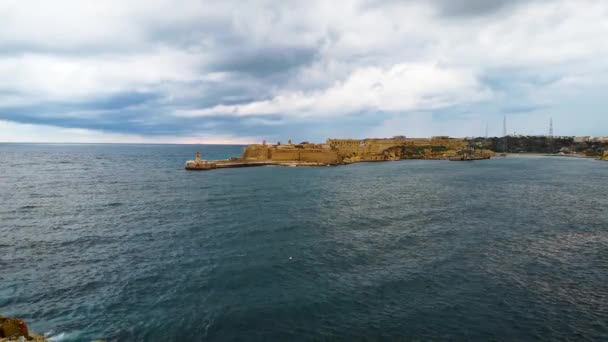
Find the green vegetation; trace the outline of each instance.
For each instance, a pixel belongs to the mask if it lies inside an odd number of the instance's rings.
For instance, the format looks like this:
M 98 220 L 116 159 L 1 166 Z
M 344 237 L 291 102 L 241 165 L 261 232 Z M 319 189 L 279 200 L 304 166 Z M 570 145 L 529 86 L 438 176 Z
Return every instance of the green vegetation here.
M 476 138 L 474 142 L 486 149 L 492 150 L 496 152 L 519 153 L 558 153 L 562 152 L 567 154 L 574 153 L 584 154 L 588 156 L 595 156 L 599 157 L 603 155 L 604 151 L 608 151 L 608 143 L 596 142 L 575 142 L 573 137 L 556 137 L 552 138 L 544 136 L 510 136 L 499 138 L 495 137 L 491 138 Z

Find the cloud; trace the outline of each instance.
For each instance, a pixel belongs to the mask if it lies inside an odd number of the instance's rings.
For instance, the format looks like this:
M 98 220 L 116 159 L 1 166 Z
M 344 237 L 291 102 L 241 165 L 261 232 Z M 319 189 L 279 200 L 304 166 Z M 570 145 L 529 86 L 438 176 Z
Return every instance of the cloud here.
M 91 3 L 73 0 L 46 2 L 27 0 L 8 0 L 0 2 L 0 119 L 16 124 L 27 124 L 111 134 L 146 136 L 150 139 L 204 134 L 209 137 L 248 136 L 258 140 L 301 136 L 320 137 L 320 133 L 359 136 L 399 130 L 408 132 L 407 125 L 437 127 L 416 132 L 441 132 L 445 134 L 475 134 L 486 122 L 498 126 L 504 113 L 522 118 L 519 132 L 542 132 L 548 115 L 556 115 L 556 127 L 560 121 L 568 122 L 568 132 L 576 135 L 595 130 L 602 114 L 588 105 L 583 113 L 569 114 L 573 103 L 592 103 L 602 109 L 607 104 L 593 90 L 605 86 L 608 67 L 607 25 L 608 4 L 599 0 L 516 1 L 446 0 L 416 1 L 370 0 L 332 2 L 295 0 L 288 3 L 262 0 L 214 2 L 183 0 L 178 7 L 170 0 L 106 1 Z M 580 120 L 568 121 L 568 114 Z
M 285 113 L 306 116 L 332 116 L 365 111 L 398 112 L 414 110 L 430 110 L 457 104 L 463 101 L 471 101 L 483 99 L 488 94 L 477 81 L 474 75 L 464 70 L 451 69 L 428 64 L 399 64 L 386 69 L 374 67 L 363 68 L 355 71 L 343 82 L 337 82 L 330 87 L 317 92 L 305 93 L 300 92 L 281 94 L 269 100 L 248 103 L 240 105 L 222 105 L 200 110 L 176 111 L 176 116 L 191 117 L 223 114 L 240 116 Z
M 162 136 L 150 136 L 142 134 L 125 134 L 86 129 L 64 128 L 47 125 L 21 124 L 3 120 L 0 120 L 0 132 L 4 132 L 0 137 L 0 143 L 9 142 L 28 142 L 43 143 L 47 142 L 56 143 L 115 143 L 119 142 L 138 143 L 156 143 L 209 144 L 248 144 L 254 142 L 254 138 L 246 136 L 214 135 L 199 134 L 188 136 L 174 136 L 170 135 Z
M 490 15 L 505 9 L 512 8 L 523 2 L 522 0 L 494 0 L 490 1 L 484 0 L 461 0 L 457 1 L 451 0 L 429 0 L 424 2 L 425 4 L 429 5 L 442 16 L 455 17 L 466 17 Z M 395 0 L 369 0 L 364 2 L 364 7 L 375 8 L 381 8 L 387 6 L 397 6 L 402 5 L 405 1 Z M 418 1 L 409 0 L 414 4 Z
M 490 14 L 501 11 L 506 8 L 511 8 L 516 6 L 523 2 L 522 0 L 494 0 L 490 1 L 482 0 L 464 0 L 459 1 L 441 0 L 435 0 L 436 5 L 439 7 L 441 14 L 448 16 L 461 16 L 465 17 L 472 16 L 477 16 Z

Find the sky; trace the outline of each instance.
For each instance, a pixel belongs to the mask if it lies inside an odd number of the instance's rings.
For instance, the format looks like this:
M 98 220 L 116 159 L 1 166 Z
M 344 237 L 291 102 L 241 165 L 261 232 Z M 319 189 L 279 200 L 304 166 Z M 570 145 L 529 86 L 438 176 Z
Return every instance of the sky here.
M 548 135 L 551 117 L 556 135 L 608 135 L 608 2 L 603 0 L 552 1 L 540 0 L 426 0 L 292 1 L 110 0 L 92 1 L 70 0 L 2 0 L 0 10 L 0 142 L 248 143 L 266 141 L 323 141 L 327 138 L 389 137 L 399 135 L 422 137 L 435 135 L 480 136 L 502 136 L 505 115 L 509 134 Z

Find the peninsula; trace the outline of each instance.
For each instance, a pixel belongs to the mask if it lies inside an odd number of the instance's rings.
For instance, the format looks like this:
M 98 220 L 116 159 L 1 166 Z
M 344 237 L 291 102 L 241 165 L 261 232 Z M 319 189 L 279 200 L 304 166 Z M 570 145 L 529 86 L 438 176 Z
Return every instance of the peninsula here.
M 386 139 L 329 139 L 324 143 L 320 144 L 305 142 L 295 144 L 290 141 L 286 144 L 269 144 L 265 143 L 248 145 L 245 149 L 242 156 L 224 160 L 209 161 L 201 159 L 198 151 L 195 160 L 186 161 L 185 168 L 191 170 L 208 170 L 220 168 L 245 167 L 271 165 L 294 166 L 325 166 L 342 165 L 360 162 L 372 162 L 389 161 L 405 159 L 443 159 L 460 160 L 487 159 L 494 156 L 494 152 L 481 148 L 477 148 L 465 139 L 442 136 L 427 138 L 408 138 L 400 136 Z

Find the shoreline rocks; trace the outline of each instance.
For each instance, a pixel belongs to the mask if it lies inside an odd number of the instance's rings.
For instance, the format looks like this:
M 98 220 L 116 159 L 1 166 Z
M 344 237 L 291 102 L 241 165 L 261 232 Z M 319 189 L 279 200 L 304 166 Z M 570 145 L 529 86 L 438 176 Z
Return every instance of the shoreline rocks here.
M 19 341 L 49 342 L 43 336 L 29 332 L 27 325 L 23 320 L 14 318 L 4 317 L 0 314 L 0 342 Z

